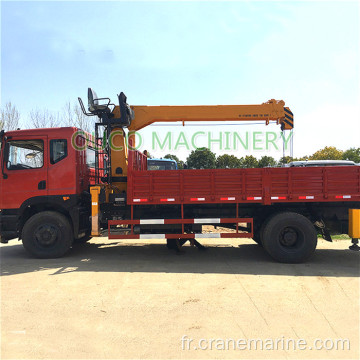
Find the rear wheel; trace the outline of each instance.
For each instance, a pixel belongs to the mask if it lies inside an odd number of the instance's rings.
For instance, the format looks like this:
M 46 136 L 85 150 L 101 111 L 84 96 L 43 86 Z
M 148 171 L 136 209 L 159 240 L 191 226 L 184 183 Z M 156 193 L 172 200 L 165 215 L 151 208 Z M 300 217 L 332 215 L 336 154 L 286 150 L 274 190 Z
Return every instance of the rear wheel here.
M 33 215 L 25 224 L 22 231 L 22 240 L 24 248 L 35 257 L 42 258 L 55 258 L 63 256 L 71 247 L 73 239 L 73 232 L 69 220 L 62 214 L 52 211 L 43 211 L 43 212 Z
M 273 217 L 266 222 L 262 237 L 262 242 L 264 249 L 268 252 L 271 257 L 280 262 L 287 263 L 300 263 L 306 261 L 315 251 L 317 244 L 317 234 L 315 228 L 309 219 L 300 214 L 289 212 L 284 212 L 273 216 Z
M 256 230 L 254 230 L 254 234 L 253 239 L 259 246 L 263 247 L 262 241 L 265 225 L 266 227 L 267 221 L 262 219 L 263 220 L 257 219 L 259 220 L 255 220 L 257 224 Z
M 260 235 L 260 231 L 256 232 L 254 232 L 253 238 L 254 242 L 255 242 L 260 246 L 262 246 L 261 236 Z

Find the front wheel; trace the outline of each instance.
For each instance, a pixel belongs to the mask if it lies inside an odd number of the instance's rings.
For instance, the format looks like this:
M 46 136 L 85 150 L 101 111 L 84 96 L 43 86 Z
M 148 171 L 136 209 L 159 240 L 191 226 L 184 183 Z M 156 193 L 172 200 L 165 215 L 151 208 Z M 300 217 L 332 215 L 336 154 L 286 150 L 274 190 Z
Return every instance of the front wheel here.
M 84 244 L 92 239 L 91 232 L 92 231 L 86 231 L 85 235 L 79 238 L 74 238 L 74 244 Z
M 71 247 L 73 239 L 73 232 L 69 220 L 62 214 L 52 211 L 44 211 L 34 215 L 28 219 L 23 228 L 22 233 L 22 241 L 25 249 L 34 256 L 40 258 L 55 258 L 63 256 Z
M 302 215 L 297 213 L 287 212 L 277 214 L 270 219 L 266 224 L 263 232 L 262 241 L 264 249 L 268 252 L 271 257 L 280 262 L 287 263 L 300 263 L 309 259 L 316 249 L 317 243 L 317 234 L 315 228 L 309 219 Z

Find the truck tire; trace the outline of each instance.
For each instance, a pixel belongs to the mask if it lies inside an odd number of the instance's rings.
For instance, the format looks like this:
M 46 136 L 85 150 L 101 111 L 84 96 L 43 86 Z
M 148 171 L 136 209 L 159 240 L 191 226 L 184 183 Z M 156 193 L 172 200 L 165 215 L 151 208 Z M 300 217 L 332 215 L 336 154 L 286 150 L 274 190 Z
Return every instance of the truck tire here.
M 24 248 L 35 257 L 40 258 L 55 258 L 63 256 L 71 247 L 73 240 L 73 232 L 69 220 L 63 215 L 54 211 L 44 211 L 34 215 L 28 219 L 23 228 L 22 233 L 22 240 Z
M 80 238 L 76 239 L 75 237 L 74 240 L 74 244 L 83 244 L 87 242 L 92 239 L 91 232 L 92 231 L 87 231 L 85 235 Z
M 264 248 L 274 260 L 284 263 L 300 263 L 309 259 L 316 249 L 317 243 L 317 233 L 314 226 L 311 221 L 301 214 L 290 212 L 283 212 L 275 215 L 268 220 L 265 225 L 262 237 L 262 243 Z
M 255 244 L 256 243 L 260 246 L 262 247 L 262 242 L 260 234 L 260 230 L 256 232 L 255 231 L 252 239 L 254 240 Z
M 260 226 L 257 226 L 257 230 L 255 231 L 254 229 L 254 234 L 253 238 L 254 242 L 255 242 L 261 247 L 263 247 L 262 240 L 265 226 L 266 226 L 267 221 L 265 220 L 263 220 Z

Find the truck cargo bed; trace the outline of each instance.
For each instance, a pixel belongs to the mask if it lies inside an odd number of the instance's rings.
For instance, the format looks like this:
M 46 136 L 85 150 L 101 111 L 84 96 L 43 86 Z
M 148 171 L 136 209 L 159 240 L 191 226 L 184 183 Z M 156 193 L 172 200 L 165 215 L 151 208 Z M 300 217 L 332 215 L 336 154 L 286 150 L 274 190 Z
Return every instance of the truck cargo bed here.
M 130 169 L 128 176 L 128 196 L 127 201 L 128 205 L 153 204 L 177 204 L 222 203 L 256 203 L 268 205 L 273 203 L 286 202 L 327 202 L 360 201 L 360 166 L 335 166 L 334 167 L 274 168 L 252 169 L 171 170 L 155 171 Z

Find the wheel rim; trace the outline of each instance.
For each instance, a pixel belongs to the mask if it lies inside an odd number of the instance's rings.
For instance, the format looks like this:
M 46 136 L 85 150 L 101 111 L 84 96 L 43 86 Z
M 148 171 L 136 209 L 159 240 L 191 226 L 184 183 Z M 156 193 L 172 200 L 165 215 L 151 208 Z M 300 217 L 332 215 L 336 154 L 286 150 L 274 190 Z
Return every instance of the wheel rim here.
M 283 248 L 287 250 L 297 249 L 301 247 L 302 246 L 304 242 L 304 238 L 305 238 L 303 233 L 300 229 L 293 227 L 290 226 L 288 227 L 283 228 L 279 235 L 279 242 L 282 247 Z
M 51 224 L 43 224 L 45 225 L 41 225 L 34 231 L 35 238 L 38 244 L 43 247 L 47 247 L 51 246 L 55 244 L 58 238 L 59 231 L 57 227 L 55 225 Z

